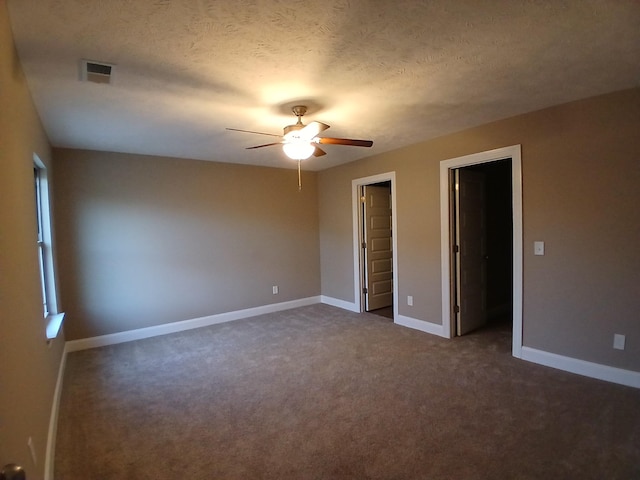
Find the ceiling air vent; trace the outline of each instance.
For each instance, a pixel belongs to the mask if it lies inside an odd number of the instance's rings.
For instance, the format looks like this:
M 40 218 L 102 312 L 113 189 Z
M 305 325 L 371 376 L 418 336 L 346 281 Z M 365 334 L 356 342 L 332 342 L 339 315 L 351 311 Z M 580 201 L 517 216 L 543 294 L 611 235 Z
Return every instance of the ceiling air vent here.
M 112 78 L 115 66 L 116 65 L 86 60 L 81 60 L 81 80 L 97 83 L 108 84 L 112 83 Z

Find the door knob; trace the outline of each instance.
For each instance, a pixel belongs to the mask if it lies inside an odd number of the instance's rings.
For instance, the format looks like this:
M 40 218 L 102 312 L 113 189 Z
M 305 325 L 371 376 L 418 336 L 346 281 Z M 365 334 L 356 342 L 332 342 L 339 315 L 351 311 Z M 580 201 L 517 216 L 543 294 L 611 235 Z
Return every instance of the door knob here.
M 26 476 L 25 472 L 22 467 L 15 464 L 6 464 L 0 473 L 0 480 L 26 480 Z

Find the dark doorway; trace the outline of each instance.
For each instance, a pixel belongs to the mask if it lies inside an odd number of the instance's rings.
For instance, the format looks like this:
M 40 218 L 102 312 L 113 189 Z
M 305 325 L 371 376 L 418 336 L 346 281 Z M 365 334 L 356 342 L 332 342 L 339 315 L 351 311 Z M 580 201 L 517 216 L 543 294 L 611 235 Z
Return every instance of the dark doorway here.
M 484 221 L 484 238 L 470 239 L 482 245 L 484 260 L 483 285 L 484 319 L 482 324 L 488 327 L 512 330 L 513 286 L 513 226 L 512 195 L 512 170 L 511 159 L 496 161 L 463 167 L 459 170 L 481 174 L 478 178 L 484 178 L 484 200 L 482 210 Z M 464 296 L 465 292 L 458 278 L 452 283 L 457 297 Z M 456 216 L 460 213 L 456 203 Z M 460 262 L 460 256 L 456 256 L 456 262 Z

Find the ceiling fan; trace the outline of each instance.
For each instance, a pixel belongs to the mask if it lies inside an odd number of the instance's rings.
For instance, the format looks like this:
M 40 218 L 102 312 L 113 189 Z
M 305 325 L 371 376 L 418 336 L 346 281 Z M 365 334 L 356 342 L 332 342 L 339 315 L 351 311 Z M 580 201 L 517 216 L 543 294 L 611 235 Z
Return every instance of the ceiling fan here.
M 287 157 L 298 161 L 298 191 L 302 190 L 302 182 L 300 176 L 300 161 L 308 159 L 312 154 L 315 158 L 328 154 L 317 145 L 347 145 L 355 147 L 369 147 L 373 145 L 373 140 L 355 140 L 348 138 L 317 137 L 320 133 L 325 131 L 330 126 L 325 123 L 319 122 L 312 122 L 306 125 L 302 122 L 302 118 L 307 111 L 306 105 L 297 105 L 290 110 L 299 119 L 295 124 L 284 127 L 284 135 L 277 135 L 272 133 L 254 132 L 250 130 L 241 130 L 237 128 L 226 128 L 235 132 L 254 133 L 260 135 L 266 135 L 280 138 L 279 142 L 266 143 L 262 145 L 257 145 L 253 147 L 247 147 L 247 150 L 252 150 L 257 148 L 270 147 L 274 145 L 282 145 L 282 149 Z
M 294 160 L 304 160 L 313 155 L 317 157 L 327 154 L 317 146 L 322 144 L 370 147 L 374 144 L 372 140 L 361 140 L 338 138 L 322 137 L 318 137 L 319 134 L 330 127 L 325 123 L 314 121 L 305 126 L 302 122 L 302 118 L 307 111 L 307 107 L 303 105 L 299 105 L 292 108 L 292 112 L 297 118 L 297 123 L 285 127 L 283 135 L 251 131 L 232 128 L 227 128 L 227 130 L 271 136 L 281 138 L 281 141 L 249 147 L 246 149 L 254 149 L 283 144 L 283 150 L 288 157 Z
M 284 153 L 290 158 L 298 161 L 298 184 L 300 190 L 301 188 L 300 177 L 300 162 L 312 156 L 320 157 L 327 153 L 317 146 L 320 145 L 340 145 L 366 147 L 371 147 L 374 141 L 368 140 L 362 140 L 326 137 L 318 137 L 319 134 L 331 126 L 321 122 L 314 121 L 306 125 L 302 124 L 302 118 L 307 111 L 307 107 L 303 105 L 299 105 L 292 108 L 292 112 L 297 118 L 297 123 L 285 127 L 283 135 L 274 134 L 231 128 L 226 130 L 263 135 L 281 138 L 279 141 L 250 147 L 246 149 L 254 149 L 278 145 L 282 145 Z

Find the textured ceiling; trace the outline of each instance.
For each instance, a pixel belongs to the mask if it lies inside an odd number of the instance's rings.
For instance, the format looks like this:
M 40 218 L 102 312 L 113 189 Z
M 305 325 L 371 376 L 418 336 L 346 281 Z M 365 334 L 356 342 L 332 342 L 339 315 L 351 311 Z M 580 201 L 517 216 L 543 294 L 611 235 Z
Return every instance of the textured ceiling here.
M 269 137 L 225 131 L 225 126 L 280 134 L 284 126 L 295 122 L 289 107 L 300 102 L 311 107 L 304 121 L 319 120 L 332 126 L 323 136 L 374 139 L 374 148 L 326 146 L 327 156 L 309 159 L 303 168 L 318 170 L 491 121 L 577 99 L 640 85 L 640 2 L 636 0 L 429 0 L 321 0 L 7 0 L 16 45 L 33 97 L 49 136 L 54 146 L 159 155 L 294 168 L 278 146 L 250 151 L 243 148 L 270 141 Z M 117 64 L 112 86 L 79 82 L 80 58 Z

